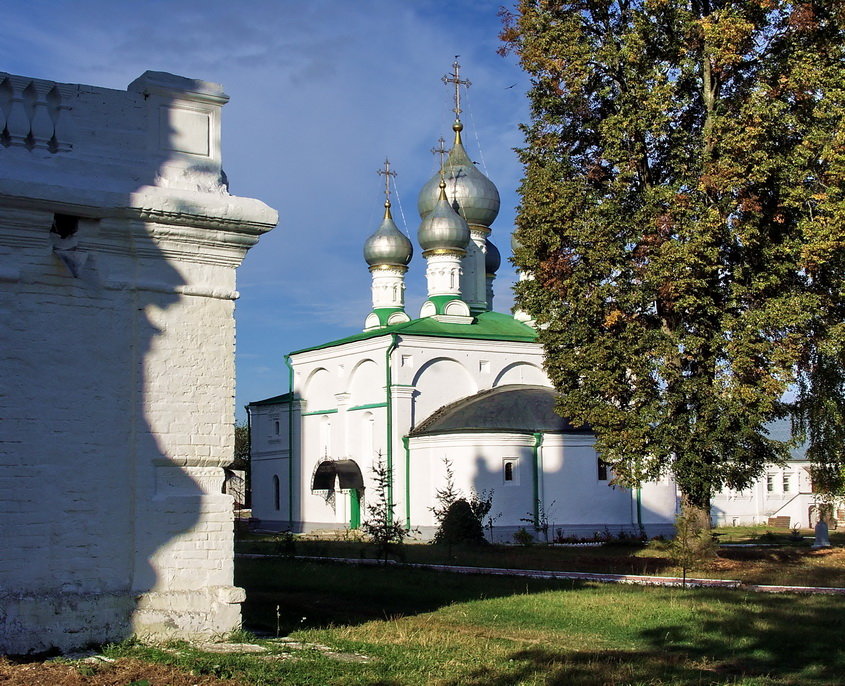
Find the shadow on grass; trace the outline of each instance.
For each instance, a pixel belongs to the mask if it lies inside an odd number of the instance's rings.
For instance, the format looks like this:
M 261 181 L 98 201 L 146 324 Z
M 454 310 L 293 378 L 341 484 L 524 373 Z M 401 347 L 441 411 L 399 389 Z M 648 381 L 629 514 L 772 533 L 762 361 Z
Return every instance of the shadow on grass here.
M 419 569 L 406 569 L 390 567 L 357 567 L 338 563 L 301 561 L 288 558 L 268 559 L 240 559 L 236 561 L 235 584 L 246 589 L 247 598 L 242 607 L 244 627 L 255 632 L 283 635 L 302 628 L 322 628 L 334 625 L 357 625 L 373 620 L 383 620 L 429 612 L 452 603 L 551 590 L 563 590 L 581 587 L 578 582 L 487 576 L 446 574 Z
M 446 682 L 450 686 L 510 686 L 516 683 L 533 683 L 539 679 L 541 683 L 556 686 L 635 683 L 662 683 L 669 678 L 672 683 L 701 683 L 702 676 L 706 679 L 703 683 L 718 683 L 719 675 L 713 670 L 700 670 L 686 663 L 683 659 L 660 652 L 639 651 L 631 652 L 617 650 L 570 652 L 539 648 L 517 651 L 511 655 L 508 667 L 500 671 L 489 668 L 481 668 L 457 680 Z
M 840 683 L 845 665 L 845 646 L 841 639 L 845 623 L 842 599 L 827 596 L 797 597 L 788 595 L 764 596 L 739 593 L 730 594 L 699 591 L 700 610 L 698 626 L 659 626 L 643 632 L 643 637 L 656 649 L 698 660 L 719 655 L 725 667 L 748 674 L 787 674 L 807 680 L 819 680 L 825 683 Z
M 428 564 L 447 564 L 529 569 L 573 571 L 597 571 L 627 574 L 659 574 L 672 567 L 672 562 L 664 553 L 651 555 L 639 544 L 614 542 L 596 547 L 558 547 L 542 545 L 521 546 L 505 545 L 453 546 L 423 544 L 411 544 L 403 546 L 403 555 L 406 562 Z M 373 544 L 351 540 L 315 540 L 299 539 L 292 541 L 263 536 L 247 535 L 236 543 L 237 553 L 288 554 L 322 557 L 374 559 L 377 555 Z
M 845 586 L 845 557 L 841 548 L 814 550 L 807 547 L 782 547 L 778 548 L 722 548 L 719 552 L 719 558 L 741 565 L 746 578 L 750 578 L 750 583 L 765 584 L 784 584 L 835 587 Z
M 538 647 L 512 652 L 507 666 L 499 669 L 483 667 L 449 684 L 501 686 L 541 679 L 544 684 L 650 683 L 731 683 L 826 684 L 841 683 L 845 665 L 845 646 L 841 639 L 845 623 L 845 602 L 838 598 L 749 595 L 739 592 L 699 590 L 674 592 L 679 602 L 688 602 L 696 609 L 693 622 L 654 625 L 638 632 L 640 647 L 629 650 L 572 650 Z

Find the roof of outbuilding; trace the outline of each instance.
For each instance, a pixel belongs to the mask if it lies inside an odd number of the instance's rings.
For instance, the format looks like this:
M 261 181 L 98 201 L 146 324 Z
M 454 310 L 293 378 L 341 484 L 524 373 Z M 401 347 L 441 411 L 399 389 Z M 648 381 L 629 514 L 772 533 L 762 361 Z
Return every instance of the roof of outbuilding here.
M 249 403 L 249 406 L 257 406 L 281 404 L 287 403 L 292 400 L 292 393 L 286 393 L 281 395 L 275 396 L 265 399 Z
M 768 432 L 768 438 L 779 441 L 787 442 L 793 439 L 791 421 L 788 419 L 780 419 L 771 422 L 765 426 Z M 806 453 L 808 447 L 805 441 L 790 448 L 788 461 L 805 461 L 808 459 Z
M 514 384 L 490 389 L 442 407 L 411 431 L 410 437 L 449 433 L 492 432 L 523 433 L 590 433 L 589 427 L 575 427 L 554 411 L 556 396 L 554 389 L 542 386 Z

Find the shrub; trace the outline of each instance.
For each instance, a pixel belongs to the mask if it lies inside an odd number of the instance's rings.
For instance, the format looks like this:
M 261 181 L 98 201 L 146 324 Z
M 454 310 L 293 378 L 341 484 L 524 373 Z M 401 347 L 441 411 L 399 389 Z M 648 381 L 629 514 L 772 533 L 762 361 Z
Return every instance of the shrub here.
M 273 551 L 278 555 L 282 555 L 291 556 L 295 554 L 296 537 L 289 529 L 278 533 L 273 539 Z
M 513 534 L 513 538 L 516 543 L 520 545 L 527 546 L 532 545 L 534 541 L 534 536 L 527 531 L 525 527 L 521 527 L 517 532 Z
M 434 543 L 454 545 L 467 544 L 474 545 L 487 543 L 481 523 L 471 504 L 463 498 L 458 498 L 447 508 L 434 539 Z

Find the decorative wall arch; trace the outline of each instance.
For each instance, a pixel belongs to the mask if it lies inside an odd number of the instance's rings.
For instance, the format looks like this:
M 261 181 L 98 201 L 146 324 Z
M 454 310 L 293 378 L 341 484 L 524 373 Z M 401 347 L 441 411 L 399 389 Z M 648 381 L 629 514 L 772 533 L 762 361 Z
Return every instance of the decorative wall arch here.
M 335 393 L 337 392 L 336 385 L 333 375 L 329 371 L 323 367 L 319 367 L 310 373 L 304 385 L 301 397 L 306 403 L 305 410 L 310 412 L 330 409 L 334 409 L 336 405 Z
M 370 358 L 366 358 L 357 363 L 349 375 L 346 389 L 350 396 L 349 402 L 351 406 L 355 406 L 373 403 L 384 402 L 385 398 L 384 383 L 384 373 L 377 363 Z
M 541 385 L 540 386 L 552 387 L 551 383 L 544 371 L 538 366 L 528 362 L 521 361 L 512 363 L 503 368 L 496 378 L 493 383 L 493 387 L 514 384 Z
M 414 397 L 412 423 L 415 425 L 441 407 L 462 398 L 475 394 L 478 390 L 477 384 L 467 369 L 459 362 L 451 358 L 440 357 L 430 360 L 421 366 L 414 377 L 413 384 L 417 392 Z

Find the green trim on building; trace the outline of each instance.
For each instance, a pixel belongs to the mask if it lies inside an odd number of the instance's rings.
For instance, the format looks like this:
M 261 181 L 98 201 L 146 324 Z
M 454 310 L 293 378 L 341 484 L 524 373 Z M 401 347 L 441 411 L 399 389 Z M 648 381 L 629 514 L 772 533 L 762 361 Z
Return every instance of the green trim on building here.
M 378 317 L 379 324 L 382 326 L 387 326 L 389 318 L 391 315 L 397 312 L 404 312 L 404 308 L 400 307 L 392 307 L 390 308 L 375 308 L 371 311 Z
M 642 517 L 642 491 L 641 486 L 637 486 L 636 491 L 636 503 L 637 523 L 639 528 L 642 529 L 643 528 Z
M 465 302 L 453 295 L 441 295 L 437 296 L 431 296 L 426 300 L 434 306 L 436 314 L 445 314 L 447 305 L 452 302 L 458 301 L 459 302 Z
M 394 483 L 393 462 L 392 456 L 393 450 L 392 436 L 393 430 L 392 389 L 392 370 L 391 357 L 392 353 L 398 346 L 399 340 L 397 334 L 391 333 L 391 343 L 387 348 L 385 353 L 386 373 L 386 382 L 385 386 L 386 396 L 386 456 L 388 477 L 387 490 L 387 498 L 389 503 L 393 503 L 393 487 Z M 388 524 L 392 523 L 392 507 L 388 509 Z
M 515 319 L 510 315 L 489 311 L 478 314 L 473 324 L 456 324 L 437 321 L 431 317 L 421 318 L 375 330 L 360 333 L 345 338 L 292 352 L 291 355 L 334 347 L 354 342 L 366 340 L 378 337 L 399 334 L 405 336 L 415 335 L 448 338 L 494 340 L 533 343 L 537 343 L 537 332 L 531 327 Z
M 412 432 L 414 438 L 429 436 L 449 435 L 458 434 L 502 434 L 532 436 L 536 436 L 537 432 L 530 429 L 525 430 L 508 428 L 501 429 L 489 428 L 451 428 L 434 431 L 426 431 L 417 435 L 416 429 Z M 592 435 L 592 432 L 583 430 L 569 431 L 559 431 L 543 430 L 542 435 Z
M 383 408 L 387 406 L 387 403 L 383 402 L 379 403 L 375 403 L 365 404 L 348 408 L 347 412 L 348 411 L 353 411 L 378 408 Z
M 321 410 L 301 413 L 301 416 L 305 416 L 320 415 L 337 413 L 339 409 L 327 409 L 325 410 Z

